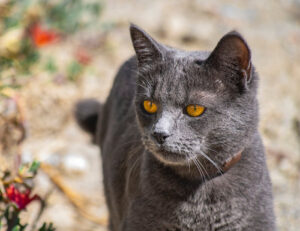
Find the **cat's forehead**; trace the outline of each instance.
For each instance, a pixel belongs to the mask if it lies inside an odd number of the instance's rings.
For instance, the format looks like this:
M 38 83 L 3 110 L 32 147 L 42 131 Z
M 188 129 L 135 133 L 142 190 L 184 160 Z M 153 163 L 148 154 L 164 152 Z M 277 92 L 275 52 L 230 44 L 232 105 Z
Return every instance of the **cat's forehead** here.
M 204 88 L 209 86 L 209 85 L 213 84 L 212 78 L 210 78 L 208 71 L 207 73 L 207 68 L 202 67 L 201 63 L 205 61 L 209 55 L 209 52 L 194 51 L 188 52 L 186 51 L 176 50 L 169 54 L 165 61 L 162 65 L 161 77 L 162 77 L 164 81 L 174 81 L 179 83 L 177 84 L 187 84 L 190 89 L 196 86 L 200 88 Z
M 217 84 L 213 82 L 208 80 L 208 77 L 205 72 L 200 70 L 196 67 L 197 70 L 192 70 L 195 64 L 187 61 L 183 63 L 182 59 L 180 62 L 170 64 L 170 65 L 155 75 L 155 79 L 152 86 L 152 97 L 159 101 L 167 102 L 177 104 L 185 104 L 188 102 L 192 102 L 196 103 L 198 100 L 210 102 L 215 101 L 217 97 L 218 91 Z
M 177 49 L 173 49 L 169 51 L 167 55 L 168 56 L 171 58 L 183 61 L 204 60 L 208 58 L 211 52 L 207 51 L 188 51 Z

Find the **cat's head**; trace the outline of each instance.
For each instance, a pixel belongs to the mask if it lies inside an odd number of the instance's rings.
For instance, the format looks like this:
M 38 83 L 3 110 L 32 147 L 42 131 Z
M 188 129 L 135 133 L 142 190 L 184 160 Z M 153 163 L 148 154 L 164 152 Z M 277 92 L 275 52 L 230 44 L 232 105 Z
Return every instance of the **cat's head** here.
M 138 73 L 136 95 L 136 112 L 145 145 L 161 162 L 170 165 L 187 165 L 196 158 L 203 164 L 213 161 L 219 166 L 236 153 L 243 149 L 250 141 L 257 129 L 258 113 L 256 96 L 257 82 L 258 78 L 251 63 L 251 55 L 250 50 L 244 39 L 236 32 L 231 32 L 222 37 L 212 52 L 203 52 L 197 51 L 189 52 L 176 49 L 160 44 L 141 29 L 131 24 L 130 31 L 138 65 Z

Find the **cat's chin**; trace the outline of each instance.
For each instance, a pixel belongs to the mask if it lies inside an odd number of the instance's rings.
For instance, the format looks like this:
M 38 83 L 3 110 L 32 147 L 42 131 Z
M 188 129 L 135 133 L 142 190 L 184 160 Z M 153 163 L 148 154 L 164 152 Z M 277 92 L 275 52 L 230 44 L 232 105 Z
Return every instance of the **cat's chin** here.
M 172 150 L 166 145 L 158 145 L 147 139 L 144 139 L 143 142 L 145 146 L 145 147 L 157 160 L 166 165 L 181 166 L 188 166 L 189 164 L 189 160 L 186 153 L 181 153 L 175 152 Z
M 165 165 L 169 165 L 184 166 L 189 164 L 189 160 L 187 159 L 186 155 L 163 150 L 158 150 L 156 151 L 151 151 L 151 152 L 155 157 L 157 159 L 161 162 L 165 164 Z

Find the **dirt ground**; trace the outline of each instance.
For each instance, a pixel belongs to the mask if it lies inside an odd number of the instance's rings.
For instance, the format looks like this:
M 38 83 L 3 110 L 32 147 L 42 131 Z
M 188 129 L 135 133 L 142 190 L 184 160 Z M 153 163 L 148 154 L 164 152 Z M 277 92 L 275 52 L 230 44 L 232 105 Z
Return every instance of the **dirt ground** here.
M 61 175 L 63 182 L 75 192 L 80 193 L 87 201 L 84 206 L 89 213 L 101 218 L 107 217 L 101 182 L 101 162 L 98 148 L 91 144 L 88 136 L 77 127 L 72 116 L 73 104 L 80 99 L 92 96 L 104 102 L 109 91 L 115 74 L 122 63 L 133 54 L 128 28 L 130 22 L 136 23 L 160 41 L 173 46 L 191 50 L 196 49 L 211 50 L 223 34 L 235 28 L 244 35 L 252 50 L 253 62 L 260 76 L 259 100 L 260 104 L 260 128 L 267 151 L 267 157 L 274 190 L 274 201 L 279 230 L 297 231 L 300 226 L 300 180 L 299 176 L 300 162 L 300 25 L 300 2 L 296 0 L 261 0 L 243 1 L 225 0 L 221 1 L 187 0 L 168 1 L 156 0 L 149 1 L 143 0 L 111 0 L 105 2 L 105 8 L 100 20 L 110 29 L 96 28 L 80 33 L 64 42 L 45 48 L 42 52 L 55 54 L 61 66 L 71 55 L 71 47 L 79 44 L 92 52 L 93 60 L 90 66 L 76 82 L 66 82 L 62 84 L 54 81 L 61 76 L 52 76 L 47 73 L 37 73 L 29 79 L 20 92 L 25 105 L 28 130 L 28 137 L 22 146 L 23 158 L 29 160 L 36 158 L 49 164 L 57 169 Z M 46 174 L 41 171 L 36 183 L 40 194 L 45 195 L 50 191 L 47 208 L 41 219 L 53 222 L 59 231 L 106 230 L 105 227 L 93 222 L 81 213 L 68 199 L 65 195 L 53 185 Z M 35 219 L 35 206 L 33 202 L 29 207 L 30 214 L 23 219 Z

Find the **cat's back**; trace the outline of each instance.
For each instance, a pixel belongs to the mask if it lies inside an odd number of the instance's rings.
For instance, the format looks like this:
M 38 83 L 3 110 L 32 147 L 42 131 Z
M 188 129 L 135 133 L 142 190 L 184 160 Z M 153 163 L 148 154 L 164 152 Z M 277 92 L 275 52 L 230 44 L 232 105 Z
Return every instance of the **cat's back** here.
M 136 58 L 132 57 L 123 64 L 116 75 L 111 91 L 100 113 L 97 131 L 97 142 L 100 146 L 103 166 L 103 176 L 106 199 L 110 211 L 110 215 L 114 222 L 110 224 L 112 230 L 118 229 L 115 226 L 120 223 L 127 206 L 127 202 L 126 195 L 123 193 L 126 191 L 127 181 L 128 166 L 130 167 L 135 160 L 130 154 L 134 152 L 141 151 L 143 147 L 140 141 L 140 133 L 137 125 L 135 111 L 134 103 L 136 84 L 136 79 L 137 65 Z M 139 180 L 135 179 L 135 183 Z

